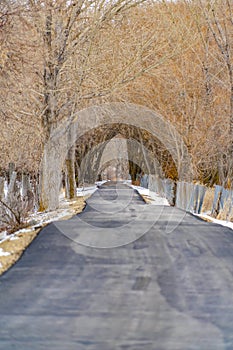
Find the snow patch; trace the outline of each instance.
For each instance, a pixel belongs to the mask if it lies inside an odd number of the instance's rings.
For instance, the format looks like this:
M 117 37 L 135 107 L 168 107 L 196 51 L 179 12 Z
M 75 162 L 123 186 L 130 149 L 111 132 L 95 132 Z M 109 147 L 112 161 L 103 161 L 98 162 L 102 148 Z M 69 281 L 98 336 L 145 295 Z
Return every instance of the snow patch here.
M 149 196 L 149 189 L 144 188 L 140 186 L 130 185 L 132 188 L 138 191 L 140 195 L 144 195 Z
M 66 216 L 71 214 L 71 210 L 68 208 L 66 209 L 59 209 L 53 212 L 38 213 L 30 217 L 30 222 L 34 218 L 36 222 L 36 224 L 31 226 L 29 229 L 24 229 L 17 232 L 25 232 L 30 231 L 33 229 L 35 229 L 45 224 L 51 223 L 52 222 L 56 220 L 57 221 L 61 219 Z M 67 206 L 68 204 L 68 202 L 67 201 Z M 71 202 L 69 202 L 69 203 L 73 203 Z
M 170 206 L 166 198 L 160 196 L 155 192 L 151 191 L 148 189 L 144 188 L 140 186 L 137 186 L 131 185 L 132 188 L 136 189 L 139 193 L 141 195 L 147 196 L 150 201 L 151 199 L 151 203 L 148 204 L 152 205 L 155 205 Z
M 7 231 L 2 231 L 4 232 L 0 232 L 0 241 L 6 238 L 7 236 Z
M 216 219 L 205 213 L 201 214 L 192 213 L 192 214 L 201 218 L 206 219 L 214 223 L 221 225 L 225 227 L 227 227 L 231 229 L 233 229 L 233 222 L 232 222 L 221 220 Z
M 98 186 L 100 186 L 107 182 L 107 180 L 102 180 L 104 181 L 99 181 L 95 182 L 95 185 L 86 187 L 81 187 L 77 188 L 77 196 L 83 196 L 92 195 L 98 188 Z
M 10 237 L 10 239 L 11 241 L 16 240 L 20 239 L 19 238 L 19 237 L 12 235 L 14 236 Z
M 78 198 L 80 196 L 85 196 L 93 194 L 97 189 L 97 186 L 96 185 L 94 186 L 87 187 L 77 188 L 77 194 Z
M 8 252 L 4 252 L 2 248 L 0 248 L 0 256 L 8 256 L 11 254 Z
M 41 228 L 45 225 L 50 223 L 56 221 L 63 219 L 64 217 L 71 216 L 75 214 L 74 210 L 70 208 L 70 204 L 76 203 L 76 200 L 72 201 L 66 199 L 64 194 L 65 193 L 61 192 L 59 198 L 60 196 L 60 202 L 61 208 L 56 210 L 52 212 L 40 212 L 36 211 L 29 216 L 27 223 L 29 227 L 21 229 L 17 231 L 12 234 L 8 234 L 7 231 L 0 232 L 0 243 L 1 243 L 7 240 L 14 240 L 18 239 L 17 235 L 24 233 L 29 233 L 37 229 Z M 92 186 L 90 191 L 90 188 L 86 188 L 78 195 L 83 196 L 87 196 L 93 193 L 97 188 L 97 186 Z M 7 184 L 4 185 L 7 191 Z M 103 182 L 98 183 L 102 184 Z

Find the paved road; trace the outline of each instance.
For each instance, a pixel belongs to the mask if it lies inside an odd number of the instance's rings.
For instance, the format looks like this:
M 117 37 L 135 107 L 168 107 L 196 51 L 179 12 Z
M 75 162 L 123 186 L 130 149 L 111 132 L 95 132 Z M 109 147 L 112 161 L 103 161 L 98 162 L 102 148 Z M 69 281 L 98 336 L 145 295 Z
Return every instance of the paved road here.
M 144 205 L 137 193 L 122 186 L 119 189 L 120 205 L 116 199 L 116 192 L 114 188 L 104 186 L 89 199 L 89 204 L 76 222 L 82 235 L 75 233 L 70 238 L 60 232 L 66 227 L 52 224 L 43 229 L 37 238 L 14 267 L 0 278 L 0 349 L 35 350 L 200 350 L 233 350 L 233 231 L 214 224 L 209 224 L 174 208 Z M 139 227 L 145 227 L 150 220 L 145 234 L 131 243 L 116 248 L 106 249 L 88 247 L 83 232 L 96 225 L 96 236 L 94 245 L 111 245 L 104 232 L 114 226 L 120 237 L 124 233 L 126 241 L 133 237 L 133 231 L 128 228 L 133 225 L 136 232 Z M 131 199 L 127 206 L 122 209 L 121 205 L 125 201 L 124 190 Z M 110 231 L 114 242 L 124 244 L 115 232 Z M 143 213 L 145 220 L 137 221 L 138 207 Z M 74 230 L 75 218 L 70 223 L 70 231 Z M 102 212 L 96 206 L 99 202 Z M 122 225 L 127 229 L 121 232 Z

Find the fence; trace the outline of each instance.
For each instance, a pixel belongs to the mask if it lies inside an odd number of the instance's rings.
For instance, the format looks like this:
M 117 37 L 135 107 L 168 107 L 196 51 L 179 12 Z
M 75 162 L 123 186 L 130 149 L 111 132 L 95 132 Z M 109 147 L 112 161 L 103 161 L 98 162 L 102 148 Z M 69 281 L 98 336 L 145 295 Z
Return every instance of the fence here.
M 212 215 L 212 216 L 227 220 L 233 221 L 233 191 L 226 189 L 219 185 L 215 185 L 214 188 L 209 188 L 203 185 L 185 182 L 181 181 L 176 183 L 169 179 L 162 179 L 156 175 L 144 175 L 141 180 L 141 186 L 148 188 L 148 189 L 157 193 L 161 196 L 166 198 L 171 205 L 174 205 L 178 208 L 191 212 L 199 214 L 205 212 Z
M 149 175 L 148 178 L 148 186 L 149 190 L 153 191 L 159 194 L 163 197 L 164 197 L 168 200 L 169 204 L 174 205 L 175 203 L 175 184 L 172 180 L 168 179 L 161 179 L 159 176 L 155 175 Z M 141 185 L 143 185 L 143 183 L 141 180 Z
M 201 214 L 199 213 L 207 212 L 213 216 L 222 219 L 233 221 L 233 191 L 229 190 L 217 185 L 213 188 L 209 188 L 203 185 L 185 182 L 181 181 L 176 183 L 170 179 L 162 179 L 156 175 L 145 175 L 140 178 L 141 186 L 157 193 L 161 196 L 166 198 L 170 204 L 186 211 Z M 0 177 L 0 229 L 9 221 L 13 220 L 19 223 L 24 215 L 38 206 L 38 180 L 32 181 L 28 175 L 24 174 L 19 175 L 15 170 L 12 162 L 9 166 L 7 177 Z

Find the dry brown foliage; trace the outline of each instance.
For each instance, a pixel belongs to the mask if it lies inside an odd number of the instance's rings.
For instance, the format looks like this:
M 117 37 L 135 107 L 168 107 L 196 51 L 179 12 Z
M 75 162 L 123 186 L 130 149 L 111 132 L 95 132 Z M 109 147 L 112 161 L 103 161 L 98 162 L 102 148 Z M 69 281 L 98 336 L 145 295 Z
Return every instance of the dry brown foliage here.
M 45 138 L 49 136 L 50 132 L 60 121 L 87 106 L 108 101 L 123 101 L 132 102 L 154 108 L 174 124 L 182 135 L 188 147 L 193 161 L 195 179 L 211 184 L 216 183 L 226 184 L 232 157 L 231 149 L 233 122 L 232 112 L 233 108 L 231 71 L 233 52 L 232 44 L 233 30 L 232 14 L 233 10 L 232 2 L 226 0 L 222 2 L 200 1 L 157 2 L 149 1 L 138 1 L 141 5 L 135 6 L 135 1 L 83 1 L 83 6 L 79 6 L 80 2 L 56 1 L 56 6 L 50 0 L 27 3 L 17 1 L 0 9 L 0 86 L 1 90 L 0 111 L 1 128 L 0 132 L 1 168 L 5 168 L 9 161 L 14 161 L 21 170 L 38 171 Z

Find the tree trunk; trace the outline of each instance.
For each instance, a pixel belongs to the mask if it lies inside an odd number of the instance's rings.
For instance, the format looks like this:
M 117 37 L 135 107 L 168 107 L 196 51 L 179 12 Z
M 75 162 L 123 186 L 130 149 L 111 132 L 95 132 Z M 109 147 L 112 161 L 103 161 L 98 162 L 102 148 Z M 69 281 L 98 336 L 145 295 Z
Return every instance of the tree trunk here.
M 7 197 L 7 201 L 9 198 L 9 201 L 12 196 L 13 196 L 17 189 L 16 186 L 17 173 L 14 170 L 11 175 L 10 181 L 8 189 Z
M 68 152 L 67 157 L 65 161 L 66 172 L 65 177 L 65 188 L 66 198 L 71 199 L 75 198 L 76 196 L 76 189 L 75 170 L 75 146 L 72 146 Z
M 49 211 L 57 209 L 59 206 L 59 198 L 61 178 L 61 171 L 62 165 L 60 164 L 60 160 L 58 156 L 59 152 L 62 152 L 61 145 L 50 140 L 46 144 L 44 148 L 43 157 L 41 164 L 40 170 L 39 189 L 39 211 Z

